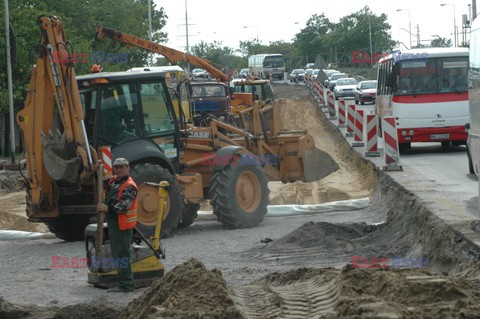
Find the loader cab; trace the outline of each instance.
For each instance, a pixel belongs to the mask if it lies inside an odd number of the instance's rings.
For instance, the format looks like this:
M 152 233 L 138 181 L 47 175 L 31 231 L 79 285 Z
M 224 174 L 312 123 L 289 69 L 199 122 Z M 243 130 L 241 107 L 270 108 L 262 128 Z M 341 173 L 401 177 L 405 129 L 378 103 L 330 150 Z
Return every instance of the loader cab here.
M 156 156 L 155 152 L 161 151 L 177 170 L 179 166 L 179 131 L 178 122 L 169 89 L 166 83 L 165 72 L 138 73 L 134 72 L 116 72 L 114 73 L 98 73 L 77 77 L 81 101 L 84 110 L 87 135 L 92 146 L 96 149 L 102 146 L 111 146 L 114 156 L 120 149 L 122 153 L 128 152 L 131 156 L 121 155 L 132 160 Z

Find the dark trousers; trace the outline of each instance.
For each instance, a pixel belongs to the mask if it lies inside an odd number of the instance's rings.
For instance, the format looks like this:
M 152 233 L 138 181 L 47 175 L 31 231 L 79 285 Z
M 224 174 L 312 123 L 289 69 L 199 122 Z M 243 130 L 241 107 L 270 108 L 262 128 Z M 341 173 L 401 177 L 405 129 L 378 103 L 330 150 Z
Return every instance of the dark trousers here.
M 117 268 L 118 276 L 118 282 L 117 286 L 122 289 L 129 290 L 133 290 L 134 287 L 133 282 L 133 274 L 131 269 L 130 254 L 130 248 L 132 240 L 133 231 L 132 229 L 124 231 L 119 230 L 118 225 L 118 218 L 116 214 L 111 213 L 107 213 L 107 219 L 109 234 L 112 256 L 116 261 L 120 260 L 124 258 L 128 259 L 127 263 L 127 267 L 122 267 Z M 125 263 L 120 263 L 121 266 L 124 266 Z

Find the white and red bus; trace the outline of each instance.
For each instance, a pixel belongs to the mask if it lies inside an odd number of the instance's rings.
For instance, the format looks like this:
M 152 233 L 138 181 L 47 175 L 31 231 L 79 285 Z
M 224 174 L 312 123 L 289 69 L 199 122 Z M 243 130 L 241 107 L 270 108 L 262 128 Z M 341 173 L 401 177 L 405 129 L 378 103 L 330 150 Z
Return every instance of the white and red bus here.
M 394 116 L 396 119 L 399 143 L 400 149 L 409 148 L 412 142 L 441 142 L 443 147 L 465 144 L 467 137 L 465 125 L 469 120 L 468 85 L 467 76 L 469 53 L 467 48 L 423 48 L 393 52 L 379 61 L 377 80 L 377 93 L 375 109 L 380 118 L 384 116 Z

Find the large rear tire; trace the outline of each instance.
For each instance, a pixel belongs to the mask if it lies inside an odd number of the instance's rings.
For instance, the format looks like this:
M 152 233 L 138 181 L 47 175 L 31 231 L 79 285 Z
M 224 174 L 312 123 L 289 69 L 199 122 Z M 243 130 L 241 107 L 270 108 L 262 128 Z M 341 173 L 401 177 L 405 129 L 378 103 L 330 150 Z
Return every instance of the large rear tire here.
M 147 163 L 138 163 L 132 167 L 130 174 L 139 188 L 143 183 L 148 182 L 158 183 L 162 181 L 167 181 L 170 185 L 170 189 L 168 192 L 167 209 L 162 221 L 161 234 L 162 238 L 168 237 L 177 227 L 183 211 L 184 210 L 183 193 L 181 188 L 174 175 L 173 175 L 166 169 L 157 164 Z M 138 206 L 138 221 L 137 226 L 146 237 L 154 235 L 158 212 L 155 210 L 142 209 Z M 141 193 L 137 194 L 141 199 Z M 139 200 L 139 206 L 143 204 Z
M 79 241 L 83 241 L 86 226 L 90 223 L 90 219 L 93 215 L 60 215 L 59 217 L 50 220 L 45 223 L 51 232 L 55 234 L 59 238 L 64 240 L 68 242 Z
M 189 226 L 194 222 L 198 215 L 197 211 L 200 207 L 200 204 L 188 204 L 190 205 L 186 205 L 184 210 L 182 214 L 182 217 L 178 225 L 178 228 L 185 228 Z
M 239 159 L 234 165 L 230 164 L 215 173 L 211 181 L 210 193 L 213 209 L 213 213 L 217 216 L 217 220 L 222 223 L 225 228 L 233 229 L 240 228 L 249 228 L 257 225 L 262 222 L 267 211 L 267 206 L 269 202 L 269 192 L 267 179 L 263 170 L 259 165 L 242 163 Z

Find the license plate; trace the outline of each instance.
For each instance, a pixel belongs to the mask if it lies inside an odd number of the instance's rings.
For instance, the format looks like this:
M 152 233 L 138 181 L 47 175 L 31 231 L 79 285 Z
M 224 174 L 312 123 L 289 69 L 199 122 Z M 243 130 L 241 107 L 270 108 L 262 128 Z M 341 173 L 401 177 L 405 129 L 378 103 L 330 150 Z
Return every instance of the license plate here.
M 431 141 L 432 140 L 449 139 L 450 138 L 450 134 L 431 134 L 430 137 Z

